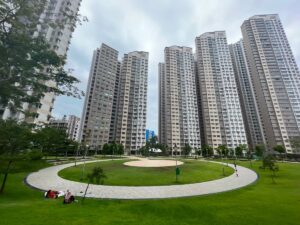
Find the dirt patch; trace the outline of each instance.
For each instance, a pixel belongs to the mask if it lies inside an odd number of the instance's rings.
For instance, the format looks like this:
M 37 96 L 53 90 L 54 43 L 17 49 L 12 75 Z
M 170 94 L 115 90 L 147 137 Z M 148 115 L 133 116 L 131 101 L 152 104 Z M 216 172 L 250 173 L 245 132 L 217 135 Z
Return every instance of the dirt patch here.
M 144 159 L 146 160 L 142 160 L 126 162 L 123 164 L 127 166 L 140 167 L 167 167 L 176 166 L 176 161 L 172 160 L 148 160 Z M 178 161 L 177 160 L 177 165 L 182 165 L 183 163 L 184 162 Z

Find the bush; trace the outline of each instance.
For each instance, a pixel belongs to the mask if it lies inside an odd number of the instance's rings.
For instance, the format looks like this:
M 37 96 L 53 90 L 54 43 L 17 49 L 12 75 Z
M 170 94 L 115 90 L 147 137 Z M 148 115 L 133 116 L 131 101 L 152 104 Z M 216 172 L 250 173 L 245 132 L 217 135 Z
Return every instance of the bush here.
M 29 159 L 32 160 L 41 160 L 43 157 L 43 153 L 39 150 L 31 150 L 28 154 Z

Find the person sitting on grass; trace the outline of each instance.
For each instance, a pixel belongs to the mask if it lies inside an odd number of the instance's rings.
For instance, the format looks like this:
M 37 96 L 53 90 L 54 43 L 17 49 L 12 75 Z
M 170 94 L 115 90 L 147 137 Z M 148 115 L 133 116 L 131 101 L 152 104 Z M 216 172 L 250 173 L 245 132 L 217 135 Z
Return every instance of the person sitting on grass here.
M 65 195 L 63 203 L 65 204 L 69 204 L 73 202 L 75 202 L 75 198 L 71 193 L 68 189 Z
M 56 199 L 58 196 L 59 192 L 52 190 L 48 190 L 45 194 L 45 198 Z

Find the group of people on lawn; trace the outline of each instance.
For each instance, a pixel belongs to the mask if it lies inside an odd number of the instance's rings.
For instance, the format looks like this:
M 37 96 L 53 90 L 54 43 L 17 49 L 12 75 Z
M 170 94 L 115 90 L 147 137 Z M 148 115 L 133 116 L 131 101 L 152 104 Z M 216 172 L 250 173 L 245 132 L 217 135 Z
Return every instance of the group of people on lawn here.
M 45 198 L 54 199 L 58 199 L 56 198 L 64 196 L 64 200 L 63 202 L 64 204 L 68 204 L 76 201 L 74 195 L 73 196 L 69 190 L 66 191 L 66 193 L 63 191 L 47 190 L 49 191 L 45 192 Z

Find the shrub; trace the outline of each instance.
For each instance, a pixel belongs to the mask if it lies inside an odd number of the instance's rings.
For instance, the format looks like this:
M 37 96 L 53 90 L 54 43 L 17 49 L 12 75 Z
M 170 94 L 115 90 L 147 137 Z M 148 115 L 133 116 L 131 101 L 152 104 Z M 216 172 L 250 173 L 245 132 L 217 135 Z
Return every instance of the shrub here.
M 29 159 L 32 160 L 41 160 L 43 156 L 43 153 L 39 150 L 30 150 L 28 154 Z

